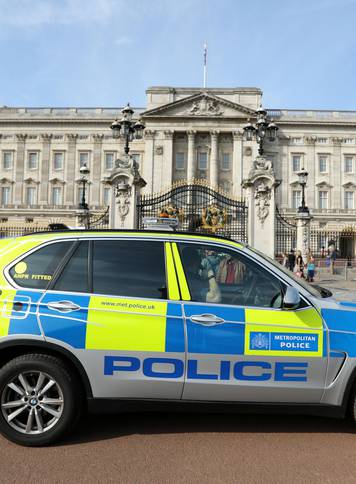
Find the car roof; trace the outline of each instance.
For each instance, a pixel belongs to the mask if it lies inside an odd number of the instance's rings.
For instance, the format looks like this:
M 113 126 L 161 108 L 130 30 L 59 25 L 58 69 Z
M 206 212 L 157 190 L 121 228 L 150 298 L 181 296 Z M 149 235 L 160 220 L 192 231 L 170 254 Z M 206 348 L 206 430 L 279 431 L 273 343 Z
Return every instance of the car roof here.
M 226 242 L 230 245 L 240 246 L 246 246 L 246 244 L 218 235 L 204 233 L 160 230 L 114 229 L 99 229 L 69 230 L 63 230 L 45 231 L 28 233 L 18 238 L 26 238 L 35 237 L 36 239 L 49 240 L 58 238 L 73 237 L 84 238 L 90 236 L 107 236 L 122 235 L 150 237 L 155 237 L 171 239 L 173 238 L 204 239 L 212 241 L 217 241 Z

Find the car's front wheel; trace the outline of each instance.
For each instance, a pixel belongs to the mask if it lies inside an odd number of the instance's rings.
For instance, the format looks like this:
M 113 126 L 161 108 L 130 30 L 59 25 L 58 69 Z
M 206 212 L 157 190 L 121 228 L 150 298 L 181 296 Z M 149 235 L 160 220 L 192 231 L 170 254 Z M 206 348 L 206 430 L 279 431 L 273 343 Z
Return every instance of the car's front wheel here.
M 0 371 L 0 432 L 11 440 L 19 444 L 30 446 L 37 446 L 50 444 L 64 435 L 69 429 L 73 428 L 74 424 L 79 418 L 82 405 L 82 396 L 80 392 L 80 385 L 75 375 L 72 374 L 61 360 L 50 355 L 42 354 L 27 354 L 15 358 L 7 363 Z

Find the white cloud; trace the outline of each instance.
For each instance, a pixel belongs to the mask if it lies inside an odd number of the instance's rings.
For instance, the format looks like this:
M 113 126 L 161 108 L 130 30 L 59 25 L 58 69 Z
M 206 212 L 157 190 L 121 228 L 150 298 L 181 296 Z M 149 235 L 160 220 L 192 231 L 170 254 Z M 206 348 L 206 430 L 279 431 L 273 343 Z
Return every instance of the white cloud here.
M 42 26 L 48 24 L 68 24 L 81 23 L 104 22 L 110 19 L 113 13 L 114 7 L 122 5 L 121 0 L 0 0 L 0 25 L 18 27 L 29 27 Z

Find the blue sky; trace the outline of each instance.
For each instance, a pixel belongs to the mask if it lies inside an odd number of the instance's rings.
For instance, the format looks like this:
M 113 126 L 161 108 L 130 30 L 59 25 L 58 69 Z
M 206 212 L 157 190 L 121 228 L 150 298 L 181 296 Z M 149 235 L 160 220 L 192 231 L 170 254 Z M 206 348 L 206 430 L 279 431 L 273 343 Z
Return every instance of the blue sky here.
M 187 86 L 203 86 L 203 44 L 206 39 L 208 47 L 207 87 L 226 87 L 249 86 L 260 87 L 264 93 L 264 105 L 269 108 L 356 109 L 356 0 L 109 0 L 0 0 L 0 105 L 17 106 L 120 106 L 129 101 L 135 106 L 145 106 L 145 88 L 154 85 Z

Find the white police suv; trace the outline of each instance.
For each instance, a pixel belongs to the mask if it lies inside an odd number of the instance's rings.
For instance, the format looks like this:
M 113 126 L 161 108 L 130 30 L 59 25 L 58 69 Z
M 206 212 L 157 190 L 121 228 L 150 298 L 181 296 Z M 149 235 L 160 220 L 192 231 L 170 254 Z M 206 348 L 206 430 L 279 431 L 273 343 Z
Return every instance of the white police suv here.
M 321 297 L 320 292 L 293 276 L 279 265 L 241 244 L 221 238 L 177 233 L 106 231 L 66 231 L 30 235 L 0 241 L 0 431 L 11 440 L 24 445 L 43 445 L 53 442 L 74 426 L 83 410 L 99 407 L 105 409 L 124 401 L 128 405 L 135 400 L 169 402 L 228 402 L 250 406 L 283 404 L 301 411 L 322 412 L 344 416 L 348 407 L 355 419 L 356 337 L 356 303 L 344 303 Z

